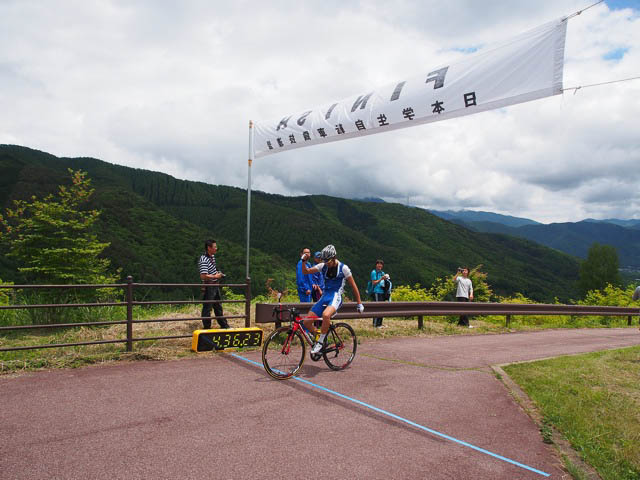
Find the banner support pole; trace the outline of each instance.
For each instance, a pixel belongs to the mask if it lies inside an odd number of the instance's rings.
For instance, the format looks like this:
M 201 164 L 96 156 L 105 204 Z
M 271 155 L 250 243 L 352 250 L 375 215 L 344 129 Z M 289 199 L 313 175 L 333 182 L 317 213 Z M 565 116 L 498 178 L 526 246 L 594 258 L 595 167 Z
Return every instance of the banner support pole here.
M 246 231 L 247 235 L 246 242 L 246 275 L 247 279 L 250 278 L 250 223 L 251 201 L 251 170 L 254 153 L 254 134 L 253 123 L 250 119 L 249 124 L 249 142 L 248 175 L 247 200 L 247 220 Z

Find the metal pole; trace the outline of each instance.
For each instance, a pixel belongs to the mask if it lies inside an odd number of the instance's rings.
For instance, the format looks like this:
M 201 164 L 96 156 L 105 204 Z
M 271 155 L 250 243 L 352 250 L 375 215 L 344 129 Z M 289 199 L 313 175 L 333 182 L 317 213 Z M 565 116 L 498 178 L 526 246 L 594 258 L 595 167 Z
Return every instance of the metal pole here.
M 251 170 L 254 153 L 254 137 L 253 122 L 249 121 L 249 147 L 248 170 L 247 206 L 247 225 L 246 229 L 247 233 L 246 248 L 246 277 L 250 278 L 250 222 L 251 200 Z
M 251 280 L 248 276 L 246 279 L 245 296 L 245 327 L 248 328 L 250 327 L 250 319 L 251 297 Z
M 133 281 L 132 276 L 127 276 L 127 288 L 126 292 L 127 306 L 127 322 L 126 326 L 127 334 L 126 351 L 131 352 L 133 345 L 132 321 L 133 315 L 132 316 L 133 300 Z

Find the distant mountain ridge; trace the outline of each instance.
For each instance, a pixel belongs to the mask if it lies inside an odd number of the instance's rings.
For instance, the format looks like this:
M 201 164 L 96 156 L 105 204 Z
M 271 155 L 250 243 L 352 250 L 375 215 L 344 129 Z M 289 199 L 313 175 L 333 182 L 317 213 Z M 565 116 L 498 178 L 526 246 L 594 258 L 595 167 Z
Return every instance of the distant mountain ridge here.
M 640 219 L 618 219 L 614 218 L 599 220 L 589 218 L 582 220 L 583 222 L 604 223 L 608 223 L 618 225 L 624 227 L 638 229 L 636 228 L 640 228 Z
M 540 222 L 525 218 L 499 214 L 491 212 L 466 210 L 453 211 L 453 210 L 440 211 L 434 210 L 427 210 L 442 218 L 449 220 L 460 220 L 464 222 L 490 222 L 497 223 L 513 227 L 517 227 L 525 225 L 536 224 L 540 224 Z
M 456 212 L 448 211 L 438 213 L 445 213 L 450 220 L 475 231 L 489 233 L 499 233 L 524 238 L 561 251 L 580 258 L 586 258 L 588 250 L 594 242 L 614 246 L 618 252 L 621 267 L 632 270 L 640 270 L 640 219 L 623 220 L 619 219 L 610 219 L 604 220 L 586 219 L 579 222 L 571 222 L 544 224 L 538 222 L 524 223 L 529 219 L 524 219 L 485 212 L 472 212 L 468 211 Z

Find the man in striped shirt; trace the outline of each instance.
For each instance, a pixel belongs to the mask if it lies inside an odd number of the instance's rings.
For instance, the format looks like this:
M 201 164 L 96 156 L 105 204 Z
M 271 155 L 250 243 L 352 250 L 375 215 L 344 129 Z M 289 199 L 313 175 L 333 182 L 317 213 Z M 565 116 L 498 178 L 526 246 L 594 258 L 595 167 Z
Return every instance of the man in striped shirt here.
M 217 251 L 217 244 L 215 240 L 205 240 L 205 252 L 200 258 L 198 263 L 200 278 L 206 284 L 217 284 L 225 275 L 217 269 L 215 258 L 215 254 Z M 211 329 L 211 309 L 213 308 L 217 321 L 221 328 L 229 328 L 226 318 L 223 318 L 223 309 L 221 303 L 203 303 L 201 315 L 204 329 Z M 212 300 L 221 300 L 221 294 L 219 286 L 205 286 L 204 289 L 203 301 Z

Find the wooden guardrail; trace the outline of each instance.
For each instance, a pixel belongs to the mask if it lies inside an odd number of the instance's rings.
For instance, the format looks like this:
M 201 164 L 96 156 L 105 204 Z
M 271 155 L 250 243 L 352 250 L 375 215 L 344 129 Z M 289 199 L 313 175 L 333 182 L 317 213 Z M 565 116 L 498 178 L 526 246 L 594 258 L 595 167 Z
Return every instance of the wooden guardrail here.
M 506 326 L 509 326 L 512 315 L 555 315 L 578 316 L 610 316 L 627 317 L 627 323 L 631 326 L 632 316 L 640 316 L 640 308 L 604 306 L 572 305 L 552 304 L 520 304 L 467 302 L 363 302 L 365 309 L 364 313 L 360 314 L 356 312 L 356 303 L 344 303 L 333 319 L 352 319 L 382 317 L 418 317 L 418 328 L 423 328 L 423 317 L 428 316 L 471 315 L 477 316 L 494 315 L 505 316 Z M 255 307 L 255 323 L 278 323 L 273 315 L 273 308 L 279 304 L 270 304 L 258 303 Z M 310 303 L 282 303 L 283 308 L 295 308 L 301 315 L 306 315 L 314 304 Z
M 124 301 L 86 303 L 32 304 L 2 305 L 0 311 L 5 310 L 54 308 L 103 307 L 121 307 L 126 310 L 126 319 L 110 321 L 38 324 L 32 325 L 18 325 L 0 326 L 0 334 L 38 329 L 51 329 L 116 325 L 126 325 L 126 337 L 117 339 L 109 340 L 10 347 L 0 347 L 0 352 L 89 345 L 113 343 L 125 343 L 127 352 L 133 350 L 133 342 L 166 339 L 192 338 L 192 334 L 186 335 L 156 336 L 135 338 L 133 334 L 133 325 L 137 323 L 156 323 L 182 321 L 202 320 L 202 317 L 174 318 L 156 318 L 137 320 L 133 318 L 133 307 L 138 306 L 161 305 L 172 305 L 239 303 L 244 304 L 244 315 L 225 315 L 211 318 L 244 318 L 246 327 L 250 326 L 251 287 L 250 278 L 246 278 L 246 283 L 236 284 L 216 284 L 220 287 L 243 287 L 245 299 L 239 300 L 199 300 L 135 301 L 135 290 L 141 287 L 191 287 L 200 290 L 202 283 L 177 283 L 173 284 L 151 283 L 134 283 L 132 276 L 127 276 L 127 283 L 121 284 L 43 285 L 0 285 L 0 290 L 53 289 L 60 290 L 113 288 L 124 290 Z

